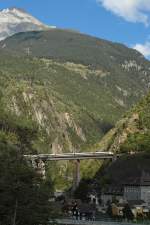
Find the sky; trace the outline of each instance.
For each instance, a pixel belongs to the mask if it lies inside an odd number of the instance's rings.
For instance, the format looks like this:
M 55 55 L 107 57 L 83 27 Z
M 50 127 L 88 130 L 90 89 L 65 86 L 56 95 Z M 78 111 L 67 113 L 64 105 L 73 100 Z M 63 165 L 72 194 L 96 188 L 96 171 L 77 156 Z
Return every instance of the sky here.
M 25 10 L 37 18 L 44 23 L 49 25 L 53 25 L 59 28 L 70 28 L 90 35 L 109 40 L 122 43 L 130 47 L 135 48 L 145 55 L 145 57 L 150 58 L 150 0 L 0 0 L 0 9 L 8 8 L 13 7 L 17 7 Z

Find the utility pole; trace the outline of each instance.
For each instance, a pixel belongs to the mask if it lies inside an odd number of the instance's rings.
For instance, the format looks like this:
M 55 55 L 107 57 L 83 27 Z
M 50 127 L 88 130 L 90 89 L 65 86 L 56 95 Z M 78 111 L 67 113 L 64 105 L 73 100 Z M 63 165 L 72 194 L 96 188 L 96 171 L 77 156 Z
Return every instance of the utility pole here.
M 16 199 L 14 213 L 13 221 L 13 225 L 16 225 L 17 212 L 18 204 L 17 197 Z

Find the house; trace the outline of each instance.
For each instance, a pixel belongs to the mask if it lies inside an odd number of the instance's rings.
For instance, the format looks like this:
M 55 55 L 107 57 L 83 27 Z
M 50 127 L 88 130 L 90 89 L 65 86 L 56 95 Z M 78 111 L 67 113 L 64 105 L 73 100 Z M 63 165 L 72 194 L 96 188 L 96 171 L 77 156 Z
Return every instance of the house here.
M 150 174 L 143 171 L 141 175 L 135 179 L 130 178 L 129 182 L 125 184 L 124 185 L 124 199 L 128 201 L 137 200 L 141 200 L 148 204 L 150 207 Z

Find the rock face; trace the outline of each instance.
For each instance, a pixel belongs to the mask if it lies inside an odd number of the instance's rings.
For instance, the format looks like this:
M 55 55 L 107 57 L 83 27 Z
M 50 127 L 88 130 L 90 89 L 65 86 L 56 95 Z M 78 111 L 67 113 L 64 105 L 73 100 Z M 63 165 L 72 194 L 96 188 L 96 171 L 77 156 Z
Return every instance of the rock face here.
M 11 8 L 9 9 L 5 9 L 1 11 L 0 12 L 0 40 L 2 40 L 8 37 L 9 36 L 11 36 L 16 33 L 22 32 L 43 30 L 52 28 L 54 27 L 49 27 L 45 25 L 41 22 L 35 18 L 24 11 L 20 9 L 15 8 Z
M 141 100 L 137 105 L 133 107 L 133 109 L 129 112 L 118 122 L 117 123 L 115 127 L 107 133 L 101 141 L 100 144 L 101 148 L 106 151 L 111 151 L 120 153 L 120 151 L 127 152 L 135 153 L 136 152 L 149 152 L 150 146 L 150 98 L 150 94 L 149 94 Z

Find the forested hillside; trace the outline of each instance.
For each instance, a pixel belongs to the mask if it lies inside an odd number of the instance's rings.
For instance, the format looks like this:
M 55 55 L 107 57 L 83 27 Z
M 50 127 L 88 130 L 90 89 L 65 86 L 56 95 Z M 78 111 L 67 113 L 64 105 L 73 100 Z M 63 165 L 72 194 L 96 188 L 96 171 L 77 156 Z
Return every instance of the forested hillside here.
M 2 99 L 8 111 L 13 112 L 18 115 L 23 115 L 27 118 L 31 117 L 39 126 L 39 137 L 38 150 L 44 152 L 51 152 L 72 151 L 75 149 L 78 151 L 92 149 L 100 140 L 109 129 L 113 127 L 117 120 L 136 102 L 148 91 L 150 76 L 150 64 L 141 54 L 120 44 L 110 42 L 71 31 L 54 29 L 49 31 L 21 33 L 15 35 L 1 42 L 0 71 L 0 79 Z
M 78 151 L 103 150 L 99 144 L 102 137 L 110 130 L 126 111 L 148 92 L 150 81 L 150 63 L 139 53 L 120 44 L 114 43 L 82 34 L 72 31 L 54 29 L 49 31 L 37 32 L 20 33 L 0 42 L 0 90 L 1 100 L 4 110 L 8 115 L 11 114 L 19 118 L 21 126 L 25 126 L 23 118 L 28 121 L 32 121 L 31 127 L 37 130 L 37 137 L 33 142 L 34 148 L 38 152 L 42 153 L 47 152 L 57 153 Z M 64 177 L 70 177 L 70 172 L 73 167 L 65 162 L 57 167 L 51 166 L 51 172 L 57 171 L 57 182 L 64 185 Z M 85 171 L 88 167 L 89 176 L 94 174 L 95 170 L 99 169 L 99 164 L 93 164 L 89 163 L 81 165 L 82 174 L 87 175 Z M 59 180 L 62 176 L 62 181 Z
M 0 223 L 3 224 L 8 225 L 12 223 L 21 225 L 28 224 L 37 224 L 41 223 L 48 224 L 49 218 L 55 216 L 51 205 L 49 201 L 53 193 L 53 186 L 51 180 L 51 178 L 47 176 L 47 180 L 43 180 L 42 177 L 37 174 L 30 161 L 28 161 L 24 158 L 24 154 L 35 154 L 36 150 L 34 146 L 34 141 L 37 137 L 37 130 L 34 122 L 25 119 L 25 117 L 19 117 L 7 112 L 4 110 L 5 106 L 0 100 L 1 105 L 0 112 L 0 179 Z

